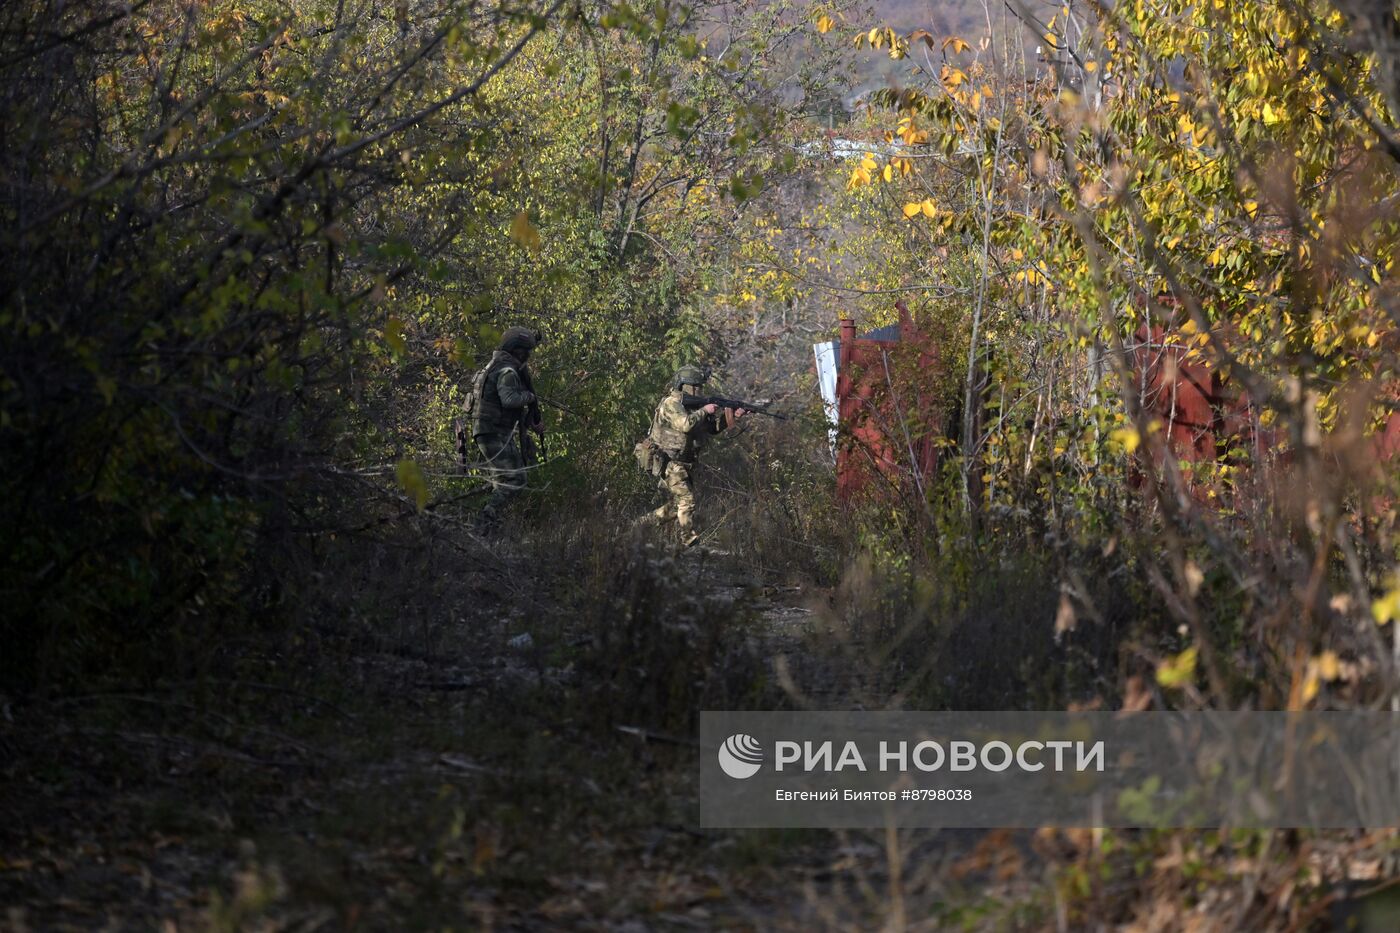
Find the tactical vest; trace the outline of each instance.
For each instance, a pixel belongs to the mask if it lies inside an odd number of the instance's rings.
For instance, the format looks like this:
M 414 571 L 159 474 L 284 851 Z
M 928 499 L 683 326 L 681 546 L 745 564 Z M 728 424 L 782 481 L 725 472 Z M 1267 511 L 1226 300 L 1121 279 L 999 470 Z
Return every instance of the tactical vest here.
M 649 436 L 652 442 L 666 454 L 669 459 L 685 464 L 694 462 L 699 439 L 695 434 L 678 430 L 672 427 L 663 415 L 663 408 L 670 395 L 658 405 L 654 414 Z
M 513 432 L 521 415 L 521 411 L 508 412 L 501 404 L 498 387 L 500 373 L 509 368 L 520 375 L 521 365 L 515 357 L 507 352 L 497 350 L 490 361 L 474 378 L 472 392 L 473 403 L 471 422 L 471 433 L 473 438 L 485 435 L 508 435 Z

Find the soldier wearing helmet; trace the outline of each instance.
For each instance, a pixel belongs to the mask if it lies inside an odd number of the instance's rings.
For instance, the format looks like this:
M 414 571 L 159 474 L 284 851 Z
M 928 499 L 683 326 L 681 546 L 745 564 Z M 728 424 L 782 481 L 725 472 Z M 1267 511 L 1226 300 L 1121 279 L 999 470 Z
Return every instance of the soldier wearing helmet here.
M 696 500 L 693 487 L 692 472 L 705 441 L 743 415 L 744 408 L 727 410 L 722 415 L 713 403 L 692 411 L 685 408 L 683 401 L 685 395 L 698 395 L 709 376 L 708 370 L 694 365 L 680 367 L 673 379 L 671 391 L 658 403 L 648 438 L 662 454 L 664 466 L 660 466 L 658 487 L 668 495 L 668 502 L 645 517 L 664 525 L 676 520 L 683 546 L 690 547 L 699 539 L 696 521 Z
M 490 361 L 474 378 L 471 396 L 472 401 L 471 434 L 483 461 L 493 492 L 480 516 L 480 525 L 490 531 L 498 527 L 503 509 L 526 487 L 526 461 L 517 434 L 521 425 L 543 436 L 543 425 L 527 362 L 532 350 L 542 341 L 539 332 L 524 327 L 514 326 L 507 329 Z

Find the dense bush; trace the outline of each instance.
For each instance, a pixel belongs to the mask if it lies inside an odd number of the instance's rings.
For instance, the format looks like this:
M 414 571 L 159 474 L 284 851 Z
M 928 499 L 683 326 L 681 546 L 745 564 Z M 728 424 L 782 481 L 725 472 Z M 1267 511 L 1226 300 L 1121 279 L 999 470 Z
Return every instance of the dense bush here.
M 450 417 L 462 384 L 511 322 L 543 328 L 539 386 L 573 412 L 552 414 L 552 491 L 574 495 L 620 464 L 667 370 L 719 345 L 699 307 L 702 288 L 727 263 L 735 220 L 761 191 L 760 173 L 784 166 L 769 140 L 794 118 L 763 65 L 787 56 L 805 31 L 783 7 L 730 20 L 721 57 L 695 38 L 698 10 L 662 2 L 643 11 L 605 5 L 347 4 L 316 0 L 65 4 L 31 0 L 10 5 L 0 37 L 0 245 L 7 258 L 0 276 L 0 449 L 9 468 L 0 484 L 0 598 L 5 601 L 3 683 L 27 687 L 118 664 L 171 629 L 277 606 L 279 554 L 322 534 L 365 533 L 413 509 L 444 510 L 472 492 L 451 463 Z

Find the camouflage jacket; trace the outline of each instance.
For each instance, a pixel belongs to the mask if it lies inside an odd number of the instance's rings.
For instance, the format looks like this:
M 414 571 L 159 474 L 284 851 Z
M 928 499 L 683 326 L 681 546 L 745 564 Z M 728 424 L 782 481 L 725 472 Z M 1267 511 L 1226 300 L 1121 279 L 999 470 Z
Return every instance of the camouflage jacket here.
M 677 388 L 663 398 L 657 406 L 649 435 L 652 441 L 673 460 L 685 464 L 693 464 L 706 438 L 717 433 L 722 429 L 718 415 L 708 415 L 703 410 L 687 411 L 683 404 L 681 391 Z
M 473 438 L 485 435 L 504 436 L 513 432 L 527 409 L 535 402 L 528 370 L 516 357 L 505 351 L 498 350 L 484 369 L 479 373 L 474 381 L 473 391 L 475 396 L 471 431 Z

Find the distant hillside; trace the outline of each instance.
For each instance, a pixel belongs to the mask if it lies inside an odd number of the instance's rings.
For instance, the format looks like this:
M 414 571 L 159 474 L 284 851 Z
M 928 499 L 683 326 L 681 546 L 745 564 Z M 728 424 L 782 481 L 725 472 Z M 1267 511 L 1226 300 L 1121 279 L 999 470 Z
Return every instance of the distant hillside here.
M 877 20 L 905 33 L 922 27 L 936 34 L 960 35 L 964 38 L 979 37 L 986 33 L 985 16 L 982 0 L 876 0 L 874 7 Z
M 937 36 L 958 36 L 974 44 L 987 35 L 987 9 L 981 0 L 875 0 L 868 26 L 885 25 L 905 34 L 922 28 Z M 857 87 L 853 89 L 853 95 L 894 82 L 899 83 L 910 67 L 909 63 L 890 59 L 887 52 L 867 49 L 855 53 L 858 72 Z M 999 22 L 1005 8 L 999 0 L 989 0 L 993 22 Z M 1044 0 L 1027 0 L 1030 8 L 1045 7 L 1047 17 L 1053 12 Z M 1027 52 L 1035 48 L 1035 36 L 1025 29 Z

